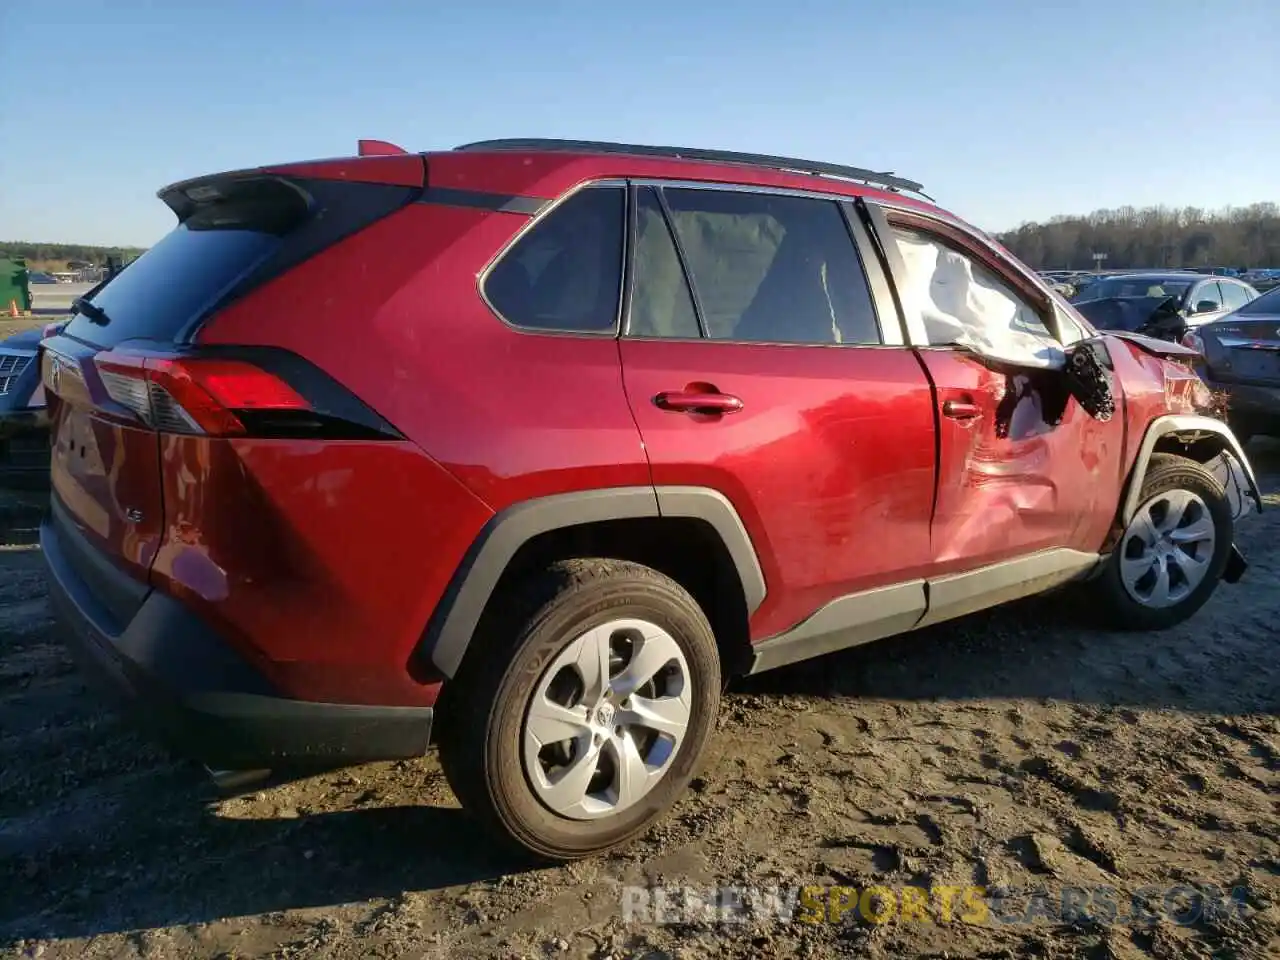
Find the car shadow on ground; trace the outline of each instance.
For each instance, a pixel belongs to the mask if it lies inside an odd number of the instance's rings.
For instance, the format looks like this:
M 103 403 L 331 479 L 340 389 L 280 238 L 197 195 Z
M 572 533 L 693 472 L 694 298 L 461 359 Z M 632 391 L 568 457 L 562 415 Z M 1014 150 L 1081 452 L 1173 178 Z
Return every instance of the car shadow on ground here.
M 61 939 L 214 922 L 237 916 L 251 916 L 379 899 L 394 900 L 406 891 L 427 891 L 499 879 L 540 869 L 540 865 L 500 847 L 461 809 L 426 805 L 401 805 L 246 819 L 222 815 L 200 801 L 210 791 L 198 780 L 198 772 L 184 767 L 178 774 L 162 775 L 149 795 L 159 802 L 117 806 L 93 843 L 63 835 L 35 839 L 0 835 L 0 863 L 8 859 L 17 876 L 5 884 L 12 907 L 0 908 L 0 943 L 23 938 Z

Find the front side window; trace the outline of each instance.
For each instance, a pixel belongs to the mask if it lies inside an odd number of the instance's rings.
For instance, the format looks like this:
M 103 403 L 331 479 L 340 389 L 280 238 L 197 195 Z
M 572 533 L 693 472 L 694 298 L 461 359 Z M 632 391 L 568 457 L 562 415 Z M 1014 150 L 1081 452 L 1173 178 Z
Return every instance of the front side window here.
M 1219 290 L 1219 285 L 1216 281 L 1202 284 L 1194 290 L 1192 296 L 1193 300 L 1192 305 L 1194 312 L 1201 313 L 1218 311 L 1222 306 L 1222 296 Z
M 490 271 L 484 283 L 484 294 L 497 313 L 511 325 L 531 329 L 562 332 L 607 333 L 615 330 L 620 301 L 625 210 L 624 191 L 617 187 L 590 187 L 570 196 L 528 230 Z
M 663 193 L 708 337 L 743 342 L 822 344 L 877 344 L 881 341 L 868 284 L 843 214 L 834 201 L 753 192 L 668 188 Z
M 1030 366 L 1058 366 L 1064 354 L 1035 308 L 997 274 L 953 244 L 936 235 L 896 225 L 891 231 L 903 262 L 905 274 L 898 282 L 904 309 L 920 318 L 929 345 L 954 345 L 966 347 L 985 356 Z

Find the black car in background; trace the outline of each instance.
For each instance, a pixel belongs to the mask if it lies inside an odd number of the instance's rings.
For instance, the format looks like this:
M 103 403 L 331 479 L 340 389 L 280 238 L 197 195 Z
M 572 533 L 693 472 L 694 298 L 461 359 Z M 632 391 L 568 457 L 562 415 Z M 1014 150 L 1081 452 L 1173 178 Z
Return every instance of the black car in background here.
M 0 486 L 31 487 L 46 484 L 49 472 L 49 449 L 48 426 L 37 360 L 37 350 L 42 335 L 39 329 L 16 334 L 0 342 Z
M 1222 319 L 1195 327 L 1184 336 L 1183 344 L 1198 351 L 1202 357 L 1198 372 L 1211 389 L 1226 395 L 1228 418 L 1240 442 L 1246 442 L 1252 434 L 1280 436 L 1280 287 L 1266 292 Z
M 1188 330 L 1217 320 L 1255 300 L 1260 295 L 1253 287 L 1234 278 L 1175 271 L 1171 272 L 1137 272 L 1104 277 L 1082 290 L 1073 301 L 1075 307 L 1097 328 L 1145 334 L 1170 340 L 1179 340 Z

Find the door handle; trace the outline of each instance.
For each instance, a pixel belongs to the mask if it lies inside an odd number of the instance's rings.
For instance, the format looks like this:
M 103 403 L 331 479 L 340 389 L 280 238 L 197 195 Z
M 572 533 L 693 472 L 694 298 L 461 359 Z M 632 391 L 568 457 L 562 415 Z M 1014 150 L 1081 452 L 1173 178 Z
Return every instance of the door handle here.
M 958 420 L 965 420 L 974 419 L 981 416 L 981 409 L 978 404 L 966 401 L 948 400 L 943 403 L 942 412 L 946 417 Z
M 666 391 L 658 393 L 652 400 L 660 409 L 676 412 L 684 412 L 720 415 L 738 412 L 743 408 L 743 402 L 739 397 L 717 392 Z

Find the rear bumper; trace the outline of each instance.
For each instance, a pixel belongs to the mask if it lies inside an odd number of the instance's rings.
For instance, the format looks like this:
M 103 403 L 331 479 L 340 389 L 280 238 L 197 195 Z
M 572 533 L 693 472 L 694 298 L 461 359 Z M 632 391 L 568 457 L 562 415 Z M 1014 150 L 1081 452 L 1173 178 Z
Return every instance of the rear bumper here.
M 278 696 L 259 672 L 221 641 L 208 626 L 175 599 L 151 590 L 126 625 L 117 626 L 106 606 L 98 600 L 71 560 L 72 552 L 89 547 L 76 541 L 81 535 L 54 521 L 45 521 L 40 532 L 51 601 L 65 641 L 86 674 L 114 698 L 133 719 L 176 752 L 213 768 L 231 770 L 334 766 L 420 756 L 428 749 L 433 715 L 432 708 L 352 705 L 302 701 Z M 113 570 L 113 575 L 132 581 L 127 575 Z

